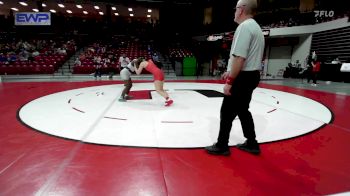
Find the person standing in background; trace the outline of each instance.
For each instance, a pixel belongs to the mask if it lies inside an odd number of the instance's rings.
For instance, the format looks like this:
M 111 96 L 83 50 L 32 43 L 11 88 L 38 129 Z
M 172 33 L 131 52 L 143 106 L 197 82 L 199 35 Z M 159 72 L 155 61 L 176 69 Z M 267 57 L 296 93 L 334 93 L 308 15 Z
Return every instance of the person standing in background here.
M 317 78 L 320 71 L 320 61 L 316 60 L 313 60 L 312 63 L 312 75 L 313 83 L 310 85 L 314 86 L 317 86 Z
M 242 144 L 238 144 L 237 148 L 253 154 L 260 154 L 260 148 L 256 138 L 254 123 L 249 107 L 254 89 L 258 86 L 260 79 L 260 72 L 265 44 L 263 32 L 258 24 L 253 18 L 257 8 L 257 4 L 256 0 L 239 0 L 236 5 L 234 21 L 239 24 L 235 32 L 231 47 L 230 56 L 228 64 L 228 71 L 223 74 L 223 78 L 226 82 L 224 86 L 224 96 L 220 112 L 220 122 L 219 135 L 216 143 L 211 146 L 205 147 L 206 153 L 217 155 L 230 155 L 229 143 L 229 139 L 233 121 L 238 114 L 243 131 L 244 136 L 247 140 Z
M 312 61 L 313 63 L 312 55 L 309 55 L 308 59 L 307 60 L 307 83 L 310 83 L 311 80 L 313 76 L 312 77 L 313 73 L 313 68 Z

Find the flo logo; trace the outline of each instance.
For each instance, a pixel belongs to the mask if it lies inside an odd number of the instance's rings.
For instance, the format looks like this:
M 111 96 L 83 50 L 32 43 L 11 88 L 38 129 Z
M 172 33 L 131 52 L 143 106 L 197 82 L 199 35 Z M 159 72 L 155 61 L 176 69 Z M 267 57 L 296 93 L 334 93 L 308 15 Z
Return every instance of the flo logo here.
M 315 15 L 316 19 L 318 17 L 333 17 L 334 15 L 334 11 L 332 10 L 328 11 L 324 10 L 314 10 Z

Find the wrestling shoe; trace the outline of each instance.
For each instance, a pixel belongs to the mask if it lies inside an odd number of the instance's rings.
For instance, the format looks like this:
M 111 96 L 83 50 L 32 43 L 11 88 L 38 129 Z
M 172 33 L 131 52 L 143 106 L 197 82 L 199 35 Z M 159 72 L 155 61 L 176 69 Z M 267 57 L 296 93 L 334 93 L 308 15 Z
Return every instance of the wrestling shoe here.
M 206 150 L 208 154 L 217 155 L 229 156 L 231 154 L 230 151 L 229 147 L 220 147 L 216 145 L 218 144 L 212 144 L 214 145 L 205 147 L 205 151 Z
M 126 98 L 120 97 L 118 101 L 121 102 L 126 102 L 127 101 Z
M 134 96 L 127 95 L 125 95 L 125 98 L 126 100 L 134 98 L 132 97 Z
M 248 140 L 247 140 L 242 144 L 237 144 L 236 147 L 241 150 L 248 152 L 255 155 L 259 155 L 260 153 L 260 149 L 259 145 L 256 141 L 254 142 L 248 142 Z
M 169 99 L 170 100 L 165 101 L 165 106 L 169 106 L 173 104 L 173 100 Z

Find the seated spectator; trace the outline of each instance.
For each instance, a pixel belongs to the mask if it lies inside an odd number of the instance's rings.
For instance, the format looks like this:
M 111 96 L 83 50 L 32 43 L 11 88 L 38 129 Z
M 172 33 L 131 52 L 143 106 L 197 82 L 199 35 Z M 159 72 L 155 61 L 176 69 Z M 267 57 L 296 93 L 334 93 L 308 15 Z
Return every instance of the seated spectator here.
M 334 64 L 341 64 L 341 62 L 337 56 L 331 63 Z
M 21 61 L 28 61 L 29 54 L 28 53 L 26 50 L 22 49 L 22 51 L 18 54 L 20 62 Z
M 75 66 L 81 66 L 81 62 L 79 58 L 76 58 L 75 62 L 74 63 Z
M 11 62 L 15 62 L 17 59 L 17 57 L 15 53 L 9 53 L 8 56 L 8 61 Z
M 35 61 L 35 60 L 32 53 L 34 52 L 32 50 L 28 52 L 28 61 L 32 62 Z
M 84 53 L 80 54 L 79 59 L 79 60 L 84 61 L 86 58 L 85 54 Z
M 158 62 L 159 62 L 159 58 L 156 52 L 154 52 L 152 56 L 152 59 L 155 63 L 155 61 Z
M 66 49 L 62 47 L 57 50 L 58 54 L 63 55 L 67 55 Z
M 7 57 L 2 53 L 0 53 L 0 62 L 7 62 Z
M 101 56 L 94 56 L 93 62 L 99 64 L 101 64 L 102 58 L 101 60 Z
M 35 50 L 32 52 L 32 56 L 35 57 L 40 55 L 41 54 L 37 51 L 39 50 Z

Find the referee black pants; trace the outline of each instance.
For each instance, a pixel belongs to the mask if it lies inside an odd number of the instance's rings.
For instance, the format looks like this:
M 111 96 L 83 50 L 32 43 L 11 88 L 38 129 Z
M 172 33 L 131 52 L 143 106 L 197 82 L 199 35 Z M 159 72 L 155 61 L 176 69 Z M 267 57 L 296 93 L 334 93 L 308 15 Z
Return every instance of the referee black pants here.
M 255 141 L 256 136 L 255 132 L 254 123 L 252 116 L 249 110 L 249 107 L 254 89 L 258 86 L 260 79 L 260 71 L 241 71 L 237 77 L 234 81 L 231 90 L 231 96 L 224 95 L 220 113 L 220 127 L 217 145 L 223 147 L 227 147 L 229 142 L 230 132 L 232 127 L 232 123 L 234 119 L 238 116 L 240 120 L 243 131 L 244 137 L 249 141 Z

